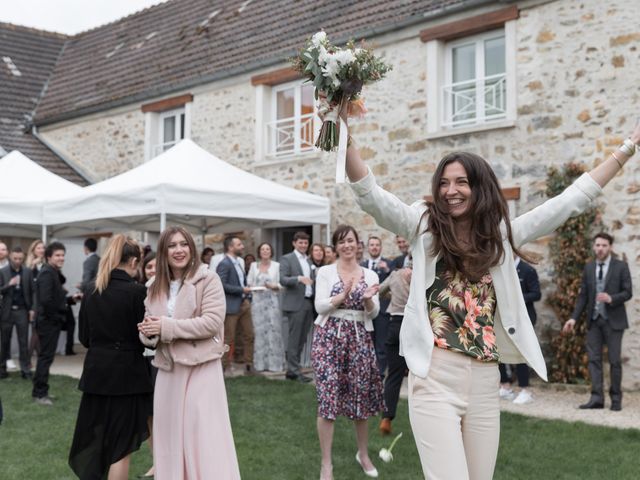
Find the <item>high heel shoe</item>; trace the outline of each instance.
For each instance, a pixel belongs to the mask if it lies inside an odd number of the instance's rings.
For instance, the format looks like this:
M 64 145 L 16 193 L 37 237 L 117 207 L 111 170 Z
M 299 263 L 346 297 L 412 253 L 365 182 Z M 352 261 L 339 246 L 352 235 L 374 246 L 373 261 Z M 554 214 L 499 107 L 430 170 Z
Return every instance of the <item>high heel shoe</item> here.
M 362 464 L 359 456 L 359 452 L 357 452 L 355 456 L 355 459 L 362 469 L 365 475 L 371 478 L 378 478 L 378 472 L 376 468 L 374 466 L 371 470 L 366 470 Z

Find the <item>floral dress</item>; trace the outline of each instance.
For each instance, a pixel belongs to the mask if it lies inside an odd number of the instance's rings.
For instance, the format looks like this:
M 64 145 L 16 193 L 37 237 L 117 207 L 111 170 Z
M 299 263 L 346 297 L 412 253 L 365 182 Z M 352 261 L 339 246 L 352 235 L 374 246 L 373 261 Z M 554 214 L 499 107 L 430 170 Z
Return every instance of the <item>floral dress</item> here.
M 311 355 L 316 382 L 318 406 L 318 416 L 325 419 L 334 420 L 341 415 L 353 420 L 364 420 L 381 412 L 384 408 L 382 380 L 378 369 L 373 342 L 370 333 L 366 331 L 363 322 L 356 322 L 333 317 L 329 317 L 323 326 L 317 326 L 314 331 Z M 349 296 L 339 308 L 353 310 L 364 311 L 363 295 L 367 287 L 363 276 L 353 288 Z M 343 281 L 339 281 L 332 287 L 331 296 L 339 295 L 344 289 Z
M 282 334 L 282 315 L 277 292 L 267 288 L 267 290 L 254 292 L 251 307 L 254 330 L 254 368 L 259 371 L 268 371 L 279 372 L 284 369 L 285 357 Z M 258 272 L 254 286 L 266 286 L 267 283 L 271 284 L 275 282 L 268 273 Z
M 481 361 L 499 361 L 499 356 L 493 327 L 496 302 L 496 298 L 491 275 L 487 273 L 478 281 L 469 281 L 458 272 L 447 270 L 444 260 L 439 260 L 436 267 L 436 277 L 432 286 L 426 291 L 428 316 L 430 320 L 436 346 L 465 354 Z

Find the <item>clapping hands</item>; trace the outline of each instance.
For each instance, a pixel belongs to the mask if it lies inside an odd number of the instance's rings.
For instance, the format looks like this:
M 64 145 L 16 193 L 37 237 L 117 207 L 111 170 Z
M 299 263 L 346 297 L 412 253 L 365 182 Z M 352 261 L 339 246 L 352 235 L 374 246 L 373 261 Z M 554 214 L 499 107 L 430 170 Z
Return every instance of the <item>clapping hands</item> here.
M 363 299 L 365 300 L 373 298 L 378 292 L 379 290 L 380 285 L 378 284 L 374 284 L 366 289 L 363 294 Z
M 148 338 L 160 335 L 161 331 L 161 322 L 159 317 L 153 316 L 148 316 L 144 318 L 143 322 L 137 324 L 139 333 L 140 332 Z

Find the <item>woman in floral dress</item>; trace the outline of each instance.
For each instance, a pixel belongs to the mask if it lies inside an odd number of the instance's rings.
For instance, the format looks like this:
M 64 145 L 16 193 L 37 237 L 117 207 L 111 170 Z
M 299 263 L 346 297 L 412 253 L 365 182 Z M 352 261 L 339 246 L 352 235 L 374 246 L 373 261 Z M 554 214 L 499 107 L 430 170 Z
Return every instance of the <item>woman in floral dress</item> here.
M 322 456 L 320 479 L 332 479 L 332 468 L 331 451 L 335 418 L 341 415 L 354 421 L 358 449 L 355 457 L 366 475 L 375 478 L 378 474 L 368 455 L 367 428 L 367 419 L 383 411 L 383 388 L 377 365 L 374 346 L 369 332 L 373 330 L 372 320 L 379 313 L 378 278 L 376 272 L 359 266 L 356 260 L 358 233 L 350 226 L 342 225 L 337 228 L 333 236 L 333 243 L 337 249 L 338 260 L 335 264 L 322 267 L 317 272 L 315 306 L 319 314 L 314 332 L 312 350 L 312 362 L 315 374 L 318 404 L 318 414 L 317 425 Z
M 254 290 L 251 307 L 254 330 L 254 368 L 258 371 L 266 371 L 279 372 L 283 370 L 285 359 L 282 331 L 282 315 L 279 303 L 278 292 L 281 287 L 279 280 L 279 263 L 272 260 L 273 254 L 273 249 L 271 245 L 265 242 L 258 247 L 258 256 L 260 261 L 251 263 L 247 278 L 247 286 L 252 287 L 264 288 Z

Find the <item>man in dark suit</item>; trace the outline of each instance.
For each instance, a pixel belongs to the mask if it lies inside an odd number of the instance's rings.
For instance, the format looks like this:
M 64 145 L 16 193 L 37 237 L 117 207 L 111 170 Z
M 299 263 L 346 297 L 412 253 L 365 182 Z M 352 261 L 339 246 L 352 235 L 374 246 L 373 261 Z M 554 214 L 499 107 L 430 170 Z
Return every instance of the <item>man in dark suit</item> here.
M 7 378 L 8 374 L 6 367 L 6 363 L 10 356 L 12 334 L 14 326 L 17 332 L 21 373 L 22 378 L 27 379 L 32 377 L 29 366 L 30 361 L 28 353 L 28 336 L 29 322 L 33 320 L 35 314 L 33 310 L 33 275 L 31 270 L 23 267 L 25 256 L 23 250 L 19 247 L 14 247 L 9 257 L 9 264 L 0 270 L 0 294 L 2 298 L 0 306 L 0 379 Z
M 610 385 L 611 410 L 619 411 L 622 407 L 621 381 L 622 377 L 621 348 L 624 330 L 628 328 L 628 321 L 624 303 L 632 297 L 632 283 L 628 266 L 625 262 L 612 258 L 611 251 L 614 237 L 606 233 L 598 233 L 594 239 L 593 248 L 596 259 L 585 266 L 579 295 L 571 318 L 565 323 L 563 331 L 571 332 L 584 311 L 586 314 L 588 325 L 586 343 L 592 387 L 590 400 L 578 408 L 585 409 L 604 408 L 602 364 L 602 347 L 607 344 L 610 367 Z
M 280 261 L 280 282 L 285 288 L 282 307 L 285 315 L 288 319 L 289 330 L 287 350 L 287 366 L 286 379 L 297 380 L 305 383 L 311 381 L 310 377 L 303 375 L 300 370 L 300 356 L 313 321 L 313 298 L 314 294 L 313 283 L 314 274 L 311 263 L 306 254 L 309 246 L 309 235 L 305 232 L 295 232 L 293 240 L 294 251 L 283 256 Z
M 224 241 L 225 256 L 218 265 L 216 270 L 222 282 L 225 294 L 226 304 L 226 312 L 224 328 L 225 343 L 231 345 L 235 342 L 237 326 L 241 326 L 243 344 L 243 354 L 246 374 L 253 374 L 253 362 L 254 334 L 251 313 L 250 290 L 246 283 L 244 262 L 241 256 L 244 251 L 244 244 L 238 236 L 228 236 Z M 226 370 L 230 363 L 230 352 L 226 352 L 223 358 L 223 366 Z
M 40 272 L 36 281 L 36 303 L 38 308 L 35 327 L 40 340 L 40 347 L 33 383 L 32 395 L 36 403 L 50 407 L 53 403 L 48 394 L 49 388 L 48 382 L 50 366 L 53 362 L 61 328 L 64 321 L 68 305 L 66 292 L 62 286 L 65 280 L 61 272 L 65 259 L 66 250 L 63 244 L 59 242 L 53 242 L 45 248 L 45 263 Z
M 375 348 L 376 356 L 380 373 L 383 378 L 387 367 L 386 342 L 388 334 L 389 317 L 387 310 L 389 303 L 389 298 L 380 298 L 380 312 L 373 320 L 374 331 L 371 333 Z M 360 266 L 372 270 L 378 275 L 380 284 L 387 278 L 393 269 L 393 262 L 386 258 L 382 257 L 382 244 L 380 238 L 376 236 L 370 236 L 367 243 L 367 247 L 369 259 L 361 261 Z
M 524 301 L 532 324 L 535 325 L 537 320 L 537 314 L 533 303 L 541 299 L 541 293 L 538 276 L 535 268 L 515 256 L 515 264 Z M 528 391 L 530 374 L 528 365 L 524 363 L 515 365 L 516 374 L 520 391 L 517 396 L 512 402 L 516 404 L 526 404 L 532 402 L 533 398 L 530 392 Z M 507 367 L 513 367 L 500 363 L 499 366 L 501 381 L 500 394 L 501 398 L 510 400 L 514 395 L 511 389 L 511 376 L 507 371 Z
M 393 260 L 392 270 L 406 268 L 409 262 L 408 257 L 410 246 L 406 239 L 400 235 L 396 235 L 396 244 L 401 254 Z

